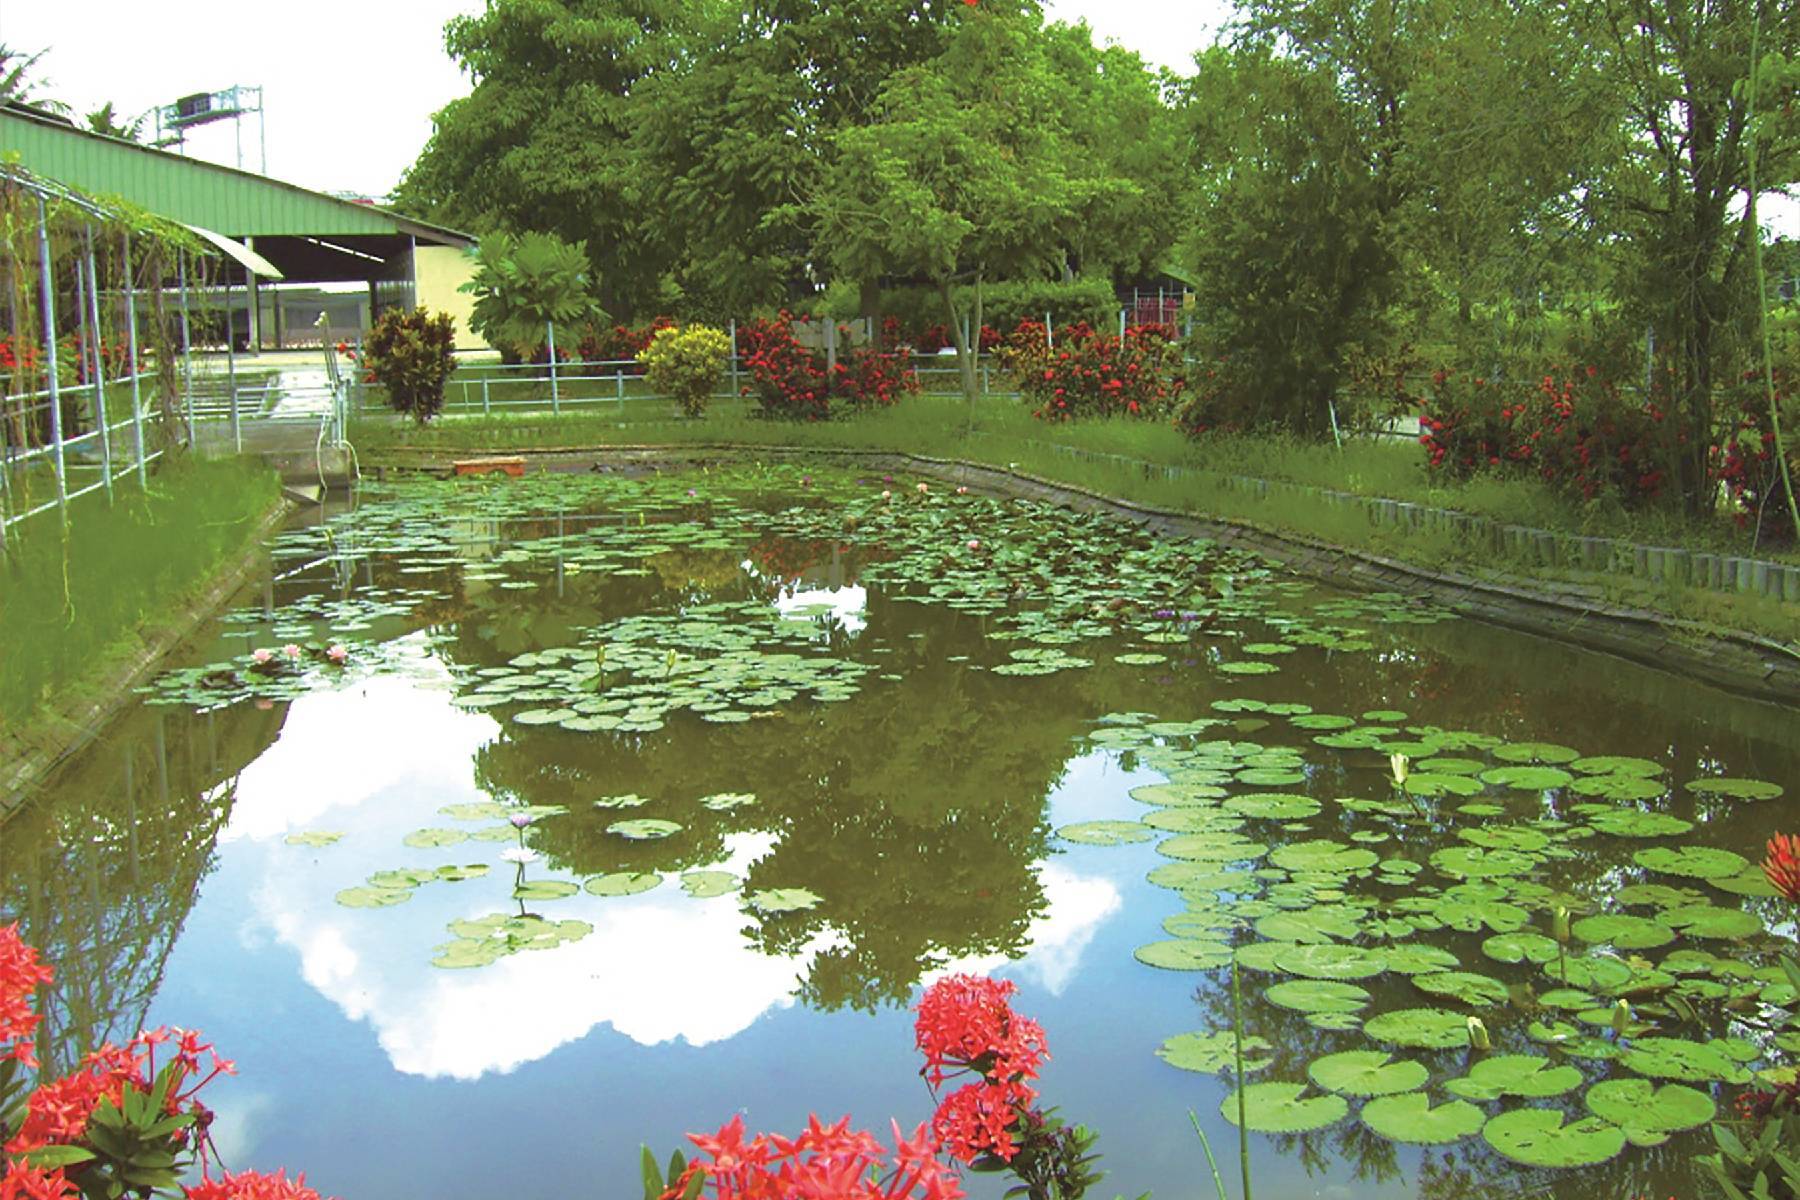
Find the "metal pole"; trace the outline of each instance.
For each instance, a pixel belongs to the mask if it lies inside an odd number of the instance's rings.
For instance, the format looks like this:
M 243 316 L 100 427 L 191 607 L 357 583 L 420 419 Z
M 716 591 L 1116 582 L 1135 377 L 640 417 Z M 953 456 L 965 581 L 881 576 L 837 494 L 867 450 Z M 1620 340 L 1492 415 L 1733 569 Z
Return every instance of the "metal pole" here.
M 59 509 L 65 508 L 67 499 L 66 470 L 62 437 L 56 327 L 54 308 L 55 291 L 51 268 L 46 206 L 43 198 L 38 199 L 39 218 L 38 239 L 42 318 L 46 348 L 48 396 L 54 471 Z
M 1119 314 L 1119 335 L 1121 339 L 1124 337 L 1126 328 L 1126 310 L 1121 308 Z
M 193 448 L 195 437 L 192 388 L 191 342 L 187 280 L 185 269 L 185 250 L 178 250 L 178 275 L 181 318 L 184 404 L 188 447 Z
M 553 414 L 560 414 L 560 403 L 553 321 L 547 321 L 548 348 L 552 406 Z
M 741 395 L 738 339 L 735 318 L 731 318 L 729 325 L 731 361 L 731 371 L 732 395 L 735 397 Z
M 147 486 L 147 478 L 139 361 L 139 347 L 136 317 L 134 280 L 130 255 L 129 230 L 123 233 L 124 295 L 127 322 L 129 365 L 130 370 L 134 444 L 137 472 L 141 486 Z
M 489 388 L 490 378 L 485 374 L 481 380 L 484 416 L 491 415 L 490 393 Z
M 1055 345 L 1053 332 L 1052 315 L 1048 310 L 1045 314 L 1045 329 L 1047 348 L 1054 349 Z
M 235 451 L 242 453 L 241 423 L 236 375 L 235 344 L 235 317 L 233 305 L 232 285 L 227 267 L 225 275 L 225 302 L 226 336 L 228 359 L 228 385 L 230 396 L 230 422 Z
M 88 313 L 84 315 L 90 327 L 96 421 L 99 427 L 104 487 L 110 501 L 112 494 L 113 472 L 105 393 L 105 385 L 98 300 L 98 283 L 91 222 L 85 230 Z

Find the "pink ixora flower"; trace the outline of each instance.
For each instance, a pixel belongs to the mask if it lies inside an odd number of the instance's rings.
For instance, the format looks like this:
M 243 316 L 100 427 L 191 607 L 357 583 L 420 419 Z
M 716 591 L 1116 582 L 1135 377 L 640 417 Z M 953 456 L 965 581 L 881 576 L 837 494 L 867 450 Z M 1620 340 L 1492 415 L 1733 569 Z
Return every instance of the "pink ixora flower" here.
M 290 661 L 298 661 L 302 656 L 302 648 L 297 644 L 290 643 L 282 647 L 281 654 Z
M 969 489 L 965 486 L 958 486 L 955 491 L 955 494 L 960 495 L 966 495 Z
M 274 653 L 270 649 L 260 647 L 253 650 L 251 657 L 256 664 L 260 665 L 269 663 L 274 657 Z
M 340 666 L 344 665 L 348 657 L 348 648 L 341 644 L 334 644 L 326 650 L 326 657 L 333 663 Z

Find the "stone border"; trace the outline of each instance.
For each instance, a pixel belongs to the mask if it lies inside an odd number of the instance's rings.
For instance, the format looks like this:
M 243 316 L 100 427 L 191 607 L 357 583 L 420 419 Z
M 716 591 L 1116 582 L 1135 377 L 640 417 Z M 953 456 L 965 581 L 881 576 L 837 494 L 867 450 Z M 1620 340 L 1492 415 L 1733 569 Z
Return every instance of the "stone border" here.
M 1085 488 L 1005 468 L 894 451 L 706 443 L 683 446 L 554 447 L 516 452 L 549 469 L 578 469 L 610 464 L 646 466 L 716 462 L 723 457 L 833 461 L 866 469 L 910 471 L 1000 494 L 1020 496 L 1081 509 L 1106 511 L 1162 532 L 1209 539 L 1246 549 L 1300 574 L 1354 590 L 1401 591 L 1432 598 L 1462 614 L 1500 626 L 1542 636 L 1704 682 L 1741 696 L 1800 706 L 1800 651 L 1749 633 L 1718 628 L 1604 600 L 1572 585 L 1560 588 L 1548 581 L 1524 578 L 1484 579 L 1452 571 L 1440 571 L 1239 520 L 1209 518 L 1119 499 Z M 378 469 L 443 471 L 449 460 L 446 453 L 416 452 L 414 461 L 385 463 Z
M 188 639 L 252 577 L 266 554 L 265 540 L 280 528 L 295 506 L 282 498 L 271 506 L 248 534 L 248 544 L 236 561 L 218 571 L 195 593 L 185 595 L 179 611 L 164 624 L 149 629 L 126 660 L 110 666 L 96 678 L 78 680 L 72 687 L 76 698 L 67 704 L 49 706 L 35 717 L 24 736 L 0 742 L 0 824 L 29 801 L 37 786 L 67 759 L 99 737 L 111 720 L 134 698 L 134 688 L 155 669 L 162 659 Z
M 1173 465 L 1031 438 L 1027 444 L 1082 461 L 1105 462 L 1140 471 L 1148 478 L 1205 478 L 1231 489 L 1262 497 L 1276 493 L 1337 506 L 1359 508 L 1373 523 L 1450 531 L 1481 539 L 1495 551 L 1543 565 L 1628 576 L 1654 584 L 1669 583 L 1714 591 L 1744 593 L 1800 605 L 1800 565 L 1675 547 L 1652 546 L 1616 538 L 1588 536 L 1507 523 L 1457 510 L 1290 482 Z

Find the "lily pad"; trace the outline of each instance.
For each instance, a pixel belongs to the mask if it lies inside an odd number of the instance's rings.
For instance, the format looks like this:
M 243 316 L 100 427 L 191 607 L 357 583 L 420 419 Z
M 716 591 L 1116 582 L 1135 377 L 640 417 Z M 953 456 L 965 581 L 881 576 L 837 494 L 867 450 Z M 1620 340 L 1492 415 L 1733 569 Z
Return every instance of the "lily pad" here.
M 1385 961 L 1379 950 L 1332 944 L 1328 945 L 1294 945 L 1281 950 L 1275 958 L 1276 965 L 1283 971 L 1308 978 L 1340 980 L 1364 978 L 1379 974 L 1385 969 Z
M 682 873 L 681 885 L 690 896 L 701 899 L 717 897 L 737 891 L 741 886 L 741 880 L 733 873 L 717 870 L 693 870 Z
M 1472 1101 L 1489 1101 L 1505 1096 L 1545 1098 L 1561 1095 L 1581 1085 L 1584 1078 L 1578 1067 L 1554 1065 L 1549 1058 L 1536 1055 L 1508 1054 L 1478 1059 L 1464 1076 L 1451 1079 L 1444 1086 L 1453 1094 Z
M 1584 1098 L 1587 1107 L 1595 1116 L 1632 1131 L 1640 1130 L 1655 1133 L 1670 1133 L 1698 1127 L 1711 1121 L 1716 1113 L 1716 1104 L 1706 1093 L 1677 1084 L 1657 1085 L 1646 1079 L 1612 1079 L 1602 1081 L 1589 1088 Z
M 655 840 L 668 837 L 680 831 L 683 827 L 677 822 L 649 817 L 616 822 L 608 825 L 606 832 L 632 840 Z
M 1297 1133 L 1326 1127 L 1343 1119 L 1348 1113 L 1348 1103 L 1340 1096 L 1329 1094 L 1306 1097 L 1307 1086 L 1299 1083 L 1270 1082 L 1246 1085 L 1242 1090 L 1245 1109 L 1244 1126 L 1251 1131 L 1267 1133 Z M 1239 1096 L 1234 1091 L 1221 1102 L 1221 1114 L 1234 1126 L 1238 1124 Z
M 1415 1008 L 1386 1012 L 1364 1022 L 1364 1031 L 1372 1040 L 1410 1047 L 1432 1049 L 1463 1047 L 1469 1044 L 1467 1018 L 1461 1014 L 1436 1008 Z
M 1741 800 L 1758 801 L 1778 798 L 1785 792 L 1782 786 L 1768 781 L 1723 777 L 1709 777 L 1690 781 L 1685 786 L 1689 792 L 1705 796 L 1715 796 Z
M 747 902 L 758 911 L 765 914 L 778 914 L 815 908 L 824 901 L 822 897 L 808 890 L 799 888 L 762 889 L 747 895 Z
M 1720 878 L 1734 876 L 1743 872 L 1749 864 L 1743 856 L 1726 850 L 1707 847 L 1688 847 L 1680 848 L 1655 847 L 1637 851 L 1632 858 L 1638 865 L 1660 873 L 1697 878 Z
M 1326 1090 L 1356 1097 L 1374 1097 L 1418 1090 L 1429 1080 L 1429 1071 L 1420 1063 L 1405 1060 L 1393 1061 L 1390 1053 L 1383 1050 L 1337 1052 L 1315 1060 L 1307 1068 L 1308 1077 L 1318 1086 Z
M 1305 1012 L 1353 1012 L 1366 1006 L 1372 998 L 1367 990 L 1350 983 L 1332 980 L 1293 980 L 1272 985 L 1265 992 L 1265 997 L 1272 1003 L 1284 1008 Z
M 1642 1075 L 1685 1082 L 1712 1082 L 1743 1083 L 1749 1080 L 1750 1074 L 1720 1047 L 1677 1038 L 1659 1037 L 1642 1037 L 1634 1040 L 1620 1056 L 1621 1064 Z
M 1540 792 L 1561 788 L 1571 783 L 1574 777 L 1568 772 L 1555 767 L 1543 766 L 1516 765 L 1490 769 L 1481 774 L 1480 779 L 1486 783 L 1519 791 Z
M 1232 1031 L 1224 1030 L 1211 1033 L 1185 1033 L 1166 1040 L 1157 1051 L 1158 1056 L 1171 1065 L 1182 1069 L 1206 1074 L 1235 1069 L 1237 1049 Z M 1245 1072 L 1265 1069 L 1273 1061 L 1272 1046 L 1262 1038 L 1251 1036 L 1244 1038 L 1242 1048 Z
M 1615 1157 L 1625 1146 L 1625 1134 L 1620 1128 L 1597 1118 L 1584 1118 L 1564 1125 L 1564 1113 L 1553 1109 L 1523 1108 L 1500 1114 L 1488 1121 L 1482 1136 L 1494 1150 L 1506 1157 L 1530 1166 L 1564 1168 L 1595 1164 Z
M 394 906 L 411 899 L 414 893 L 411 888 L 391 888 L 363 886 L 343 889 L 336 893 L 335 899 L 338 904 L 354 908 L 374 908 Z
M 662 875 L 651 872 L 631 872 L 627 871 L 599 875 L 586 880 L 584 889 L 592 895 L 604 897 L 618 897 L 643 893 L 658 887 L 662 882 Z
M 335 844 L 346 836 L 342 831 L 304 831 L 287 835 L 284 841 L 289 845 L 313 848 L 324 848 Z
M 1155 942 L 1140 947 L 1133 953 L 1137 960 L 1147 965 L 1164 969 L 1185 971 L 1213 969 L 1230 963 L 1232 951 L 1223 941 L 1186 938 Z
M 1457 971 L 1417 975 L 1413 977 L 1414 986 L 1432 995 L 1450 997 L 1478 1007 L 1505 1004 L 1508 995 L 1506 985 L 1492 977 L 1474 973 Z
M 1672 942 L 1675 936 L 1671 929 L 1661 921 L 1623 914 L 1606 914 L 1583 918 L 1574 922 L 1570 929 L 1573 935 L 1585 942 L 1610 944 L 1621 950 L 1655 948 Z
M 1140 822 L 1117 820 L 1096 820 L 1062 826 L 1057 831 L 1057 835 L 1067 841 L 1088 845 L 1109 846 L 1144 842 L 1152 839 L 1156 832 Z
M 1426 1093 L 1414 1091 L 1372 1099 L 1361 1108 L 1361 1120 L 1373 1132 L 1390 1140 L 1412 1144 L 1438 1145 L 1451 1143 L 1478 1133 L 1486 1122 L 1486 1115 L 1475 1105 L 1456 1099 L 1432 1108 Z
M 403 838 L 403 844 L 413 848 L 436 848 L 457 845 L 467 840 L 469 835 L 463 830 L 436 828 L 427 828 L 411 832 Z

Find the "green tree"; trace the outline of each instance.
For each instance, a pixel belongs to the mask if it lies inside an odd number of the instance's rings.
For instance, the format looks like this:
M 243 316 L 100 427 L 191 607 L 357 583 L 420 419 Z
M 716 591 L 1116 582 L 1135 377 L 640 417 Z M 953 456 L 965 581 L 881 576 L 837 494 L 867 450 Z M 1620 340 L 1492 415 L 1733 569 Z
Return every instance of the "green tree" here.
M 141 115 L 129 121 L 124 120 L 115 110 L 114 102 L 108 101 L 99 108 L 88 112 L 84 118 L 87 128 L 93 132 L 132 141 L 141 139 L 146 117 Z
M 988 5 L 968 9 L 938 60 L 896 73 L 882 89 L 872 121 L 840 130 L 834 140 L 836 157 L 805 206 L 818 224 L 823 255 L 834 270 L 853 279 L 885 274 L 923 278 L 939 291 L 954 338 L 964 391 L 972 404 L 976 389 L 974 359 L 953 285 L 966 279 L 977 284 L 971 322 L 981 323 L 980 283 L 985 279 L 1039 276 L 1064 268 L 1068 249 L 1107 212 L 1123 210 L 1142 193 L 1140 186 L 1082 155 L 1061 110 L 1058 76 L 1048 60 L 1037 13 Z
M 1741 365 L 1754 290 L 1749 278 L 1755 231 L 1743 215 L 1749 187 L 1749 152 L 1754 138 L 1759 191 L 1777 191 L 1800 180 L 1800 117 L 1793 109 L 1794 80 L 1774 57 L 1757 108 L 1768 117 L 1751 126 L 1744 83 L 1750 69 L 1752 32 L 1760 22 L 1761 45 L 1774 51 L 1800 44 L 1800 4 L 1790 0 L 1710 0 L 1682 3 L 1660 0 L 1593 0 L 1584 10 L 1604 37 L 1608 73 L 1623 103 L 1622 161 L 1600 195 L 1604 217 L 1626 253 L 1623 269 L 1630 309 L 1652 322 L 1670 375 L 1670 407 L 1677 434 L 1675 483 L 1689 512 L 1711 513 L 1715 500 L 1707 455 L 1717 433 L 1720 384 Z
M 38 103 L 35 93 L 43 81 L 33 78 L 33 73 L 48 49 L 28 53 L 0 42 L 0 101 L 12 101 L 28 103 Z
M 654 300 L 664 266 L 660 205 L 641 188 L 632 128 L 643 113 L 633 94 L 659 71 L 671 69 L 684 55 L 685 38 L 701 0 L 491 0 L 482 13 L 453 19 L 446 27 L 445 47 L 473 79 L 473 91 L 436 113 L 432 137 L 395 192 L 401 209 L 479 232 L 542 230 L 585 245 L 607 309 L 625 316 Z
M 572 337 L 582 323 L 605 316 L 593 296 L 588 265 L 589 257 L 583 242 L 568 243 L 549 233 L 529 232 L 519 235 L 492 233 L 480 243 L 475 276 L 460 289 L 476 296 L 470 325 L 510 361 L 529 359 L 546 345 L 551 323 L 562 326 Z

